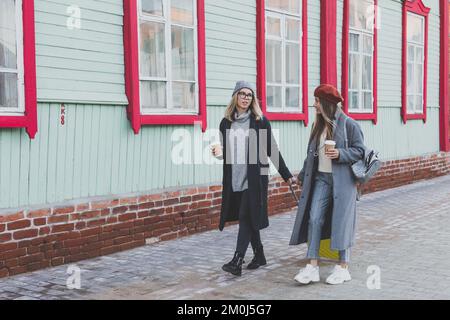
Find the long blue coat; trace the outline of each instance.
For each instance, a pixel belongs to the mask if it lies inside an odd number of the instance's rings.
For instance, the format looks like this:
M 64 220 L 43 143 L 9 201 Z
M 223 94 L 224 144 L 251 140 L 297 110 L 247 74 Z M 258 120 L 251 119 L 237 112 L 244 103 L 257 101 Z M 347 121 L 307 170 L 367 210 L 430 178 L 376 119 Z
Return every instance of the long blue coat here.
M 339 159 L 332 159 L 333 193 L 333 200 L 327 213 L 321 236 L 322 239 L 331 239 L 331 250 L 343 250 L 353 246 L 355 236 L 356 214 L 356 206 L 357 186 L 350 167 L 351 163 L 363 158 L 365 149 L 364 144 L 364 136 L 359 124 L 348 116 L 338 107 L 333 122 L 337 125 L 333 131 L 333 138 L 340 153 Z M 299 200 L 297 213 L 292 235 L 290 241 L 290 245 L 297 245 L 307 242 L 308 236 L 309 213 L 311 205 L 312 194 L 314 189 L 315 176 L 318 171 L 318 157 L 314 156 L 316 148 L 316 137 L 308 142 L 307 157 L 298 178 L 302 181 L 302 192 Z M 346 125 L 347 129 L 348 149 L 345 149 L 344 122 L 345 118 L 348 118 Z

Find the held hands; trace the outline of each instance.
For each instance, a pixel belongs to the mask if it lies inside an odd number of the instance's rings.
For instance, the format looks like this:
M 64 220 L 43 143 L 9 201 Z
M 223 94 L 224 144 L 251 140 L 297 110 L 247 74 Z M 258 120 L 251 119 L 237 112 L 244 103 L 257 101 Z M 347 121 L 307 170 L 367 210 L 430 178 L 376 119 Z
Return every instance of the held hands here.
M 300 187 L 301 183 L 297 177 L 292 177 L 288 179 L 287 183 L 292 186 L 299 185 Z
M 338 159 L 340 155 L 339 150 L 340 149 L 335 148 L 333 149 L 328 150 L 330 151 L 325 151 L 325 155 L 330 159 Z

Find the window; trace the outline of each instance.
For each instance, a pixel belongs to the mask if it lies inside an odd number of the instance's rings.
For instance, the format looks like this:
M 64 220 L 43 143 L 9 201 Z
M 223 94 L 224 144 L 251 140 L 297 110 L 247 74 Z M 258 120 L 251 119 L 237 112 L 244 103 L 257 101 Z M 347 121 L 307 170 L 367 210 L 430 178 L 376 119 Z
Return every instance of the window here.
M 258 94 L 262 104 L 263 111 L 268 118 L 274 120 L 307 120 L 307 47 L 306 0 L 301 1 L 295 0 L 266 0 L 257 2 L 258 8 L 258 32 L 257 36 L 258 48 L 258 71 L 257 80 Z
M 137 134 L 141 125 L 150 124 L 192 124 L 196 121 L 202 122 L 202 130 L 206 129 L 205 77 L 204 20 L 203 0 L 140 0 L 124 1 L 125 17 L 124 25 L 125 35 L 126 90 L 129 101 L 128 113 L 134 130 Z
M 424 18 L 412 13 L 407 13 L 407 23 L 408 27 L 407 34 L 407 109 L 408 113 L 422 113 L 423 109 L 424 60 Z
M 428 18 L 429 9 L 424 6 L 421 0 L 405 1 L 403 11 L 403 50 L 402 65 L 403 69 L 402 92 L 402 117 L 405 124 L 408 119 L 422 119 L 426 122 L 426 92 L 427 74 Z
M 344 101 L 344 110 L 350 114 L 356 119 L 377 121 L 377 0 L 345 0 L 344 5 L 343 55 L 342 86 L 342 90 Z
M 34 8 L 33 1 L 11 0 L 5 0 L 0 2 L 0 127 L 10 127 L 14 128 L 25 127 L 31 138 L 33 138 L 37 130 L 36 103 L 35 49 L 34 38 Z
M 22 17 L 20 1 L 8 0 L 0 2 L 0 94 L 0 113 L 4 115 L 7 114 L 23 114 L 24 110 L 24 96 L 23 61 L 22 44 L 20 40 L 22 37 Z

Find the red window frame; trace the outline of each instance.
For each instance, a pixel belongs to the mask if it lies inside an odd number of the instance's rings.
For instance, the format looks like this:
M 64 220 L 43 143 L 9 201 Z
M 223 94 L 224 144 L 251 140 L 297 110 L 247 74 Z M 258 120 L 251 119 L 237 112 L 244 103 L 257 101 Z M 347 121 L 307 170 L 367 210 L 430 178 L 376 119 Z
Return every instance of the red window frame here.
M 199 113 L 196 115 L 166 115 L 162 114 L 154 115 L 143 115 L 140 111 L 140 94 L 139 65 L 138 28 L 139 28 L 138 15 L 137 0 L 123 0 L 124 12 L 124 37 L 125 81 L 126 93 L 129 102 L 127 110 L 127 115 L 135 134 L 139 133 L 141 126 L 146 125 L 185 125 L 200 122 L 203 133 L 207 128 L 206 105 L 206 87 L 205 32 L 204 0 L 197 0 L 197 19 L 198 63 Z
M 449 55 L 449 5 L 448 0 L 440 0 L 441 32 L 440 37 L 440 84 L 440 149 L 445 152 L 450 152 L 449 120 L 449 109 L 450 103 L 449 98 L 448 87 Z
M 346 114 L 347 114 L 356 120 L 372 120 L 375 125 L 377 122 L 377 114 L 378 116 L 377 108 L 378 104 L 377 83 L 378 74 L 377 69 L 378 47 L 378 0 L 374 0 L 374 24 L 373 45 L 374 45 L 373 60 L 373 112 L 369 113 L 354 113 L 349 112 L 349 104 L 348 106 L 349 96 L 348 92 L 349 88 L 349 46 L 350 0 L 344 0 L 343 30 L 342 51 L 342 62 L 341 81 L 342 95 L 344 100 L 343 104 L 343 108 Z
M 34 0 L 23 0 L 22 3 L 23 37 L 23 46 L 24 64 L 23 68 L 24 72 L 24 87 L 25 109 L 24 114 L 19 116 L 12 116 L 0 115 L 0 128 L 25 128 L 30 138 L 34 140 L 37 130 L 37 101 L 36 78 L 35 32 L 34 4 Z
M 403 30 L 402 39 L 402 110 L 401 108 L 403 124 L 404 122 L 406 124 L 407 120 L 422 119 L 424 123 L 426 122 L 427 110 L 427 79 L 428 57 L 428 18 L 430 9 L 425 6 L 421 0 L 405 0 L 403 6 L 403 17 L 402 26 Z M 409 114 L 407 108 L 407 17 L 408 11 L 424 17 L 425 21 L 424 48 L 424 73 L 423 96 L 423 110 L 422 114 Z
M 266 95 L 266 70 L 265 29 L 265 0 L 257 0 L 257 41 L 257 92 L 261 103 L 261 107 L 264 114 L 269 120 L 300 121 L 304 121 L 306 126 L 308 123 L 308 69 L 307 65 L 308 61 L 307 41 L 308 37 L 307 30 L 307 0 L 303 0 L 302 5 L 302 59 L 301 63 L 302 67 L 302 73 L 301 77 L 302 81 L 302 113 L 272 112 L 267 112 Z

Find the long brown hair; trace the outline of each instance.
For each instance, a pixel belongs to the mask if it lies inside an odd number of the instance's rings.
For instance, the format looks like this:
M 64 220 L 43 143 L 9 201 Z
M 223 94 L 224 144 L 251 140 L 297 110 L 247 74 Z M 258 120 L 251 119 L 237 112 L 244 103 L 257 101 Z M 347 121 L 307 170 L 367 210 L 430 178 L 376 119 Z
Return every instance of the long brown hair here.
M 225 111 L 225 118 L 232 122 L 234 121 L 233 116 L 234 112 L 235 113 L 238 100 L 238 92 L 233 95 L 231 100 L 228 105 Z M 263 118 L 263 113 L 258 102 L 258 99 L 255 93 L 253 93 L 253 98 L 249 108 L 257 121 L 261 120 L 262 116 Z
M 318 98 L 321 106 L 320 114 L 316 113 L 316 118 L 313 124 L 313 129 L 311 130 L 310 141 L 316 136 L 317 145 L 320 141 L 319 137 L 326 129 L 326 139 L 331 140 L 333 135 L 334 125 L 333 120 L 337 110 L 339 107 L 335 104 L 326 100 Z

